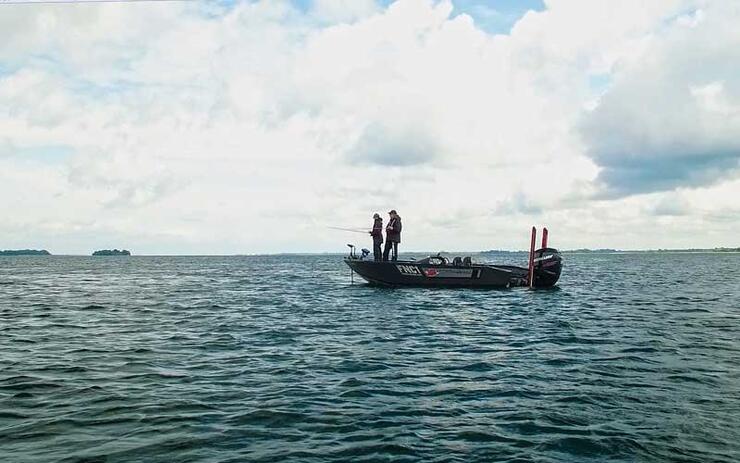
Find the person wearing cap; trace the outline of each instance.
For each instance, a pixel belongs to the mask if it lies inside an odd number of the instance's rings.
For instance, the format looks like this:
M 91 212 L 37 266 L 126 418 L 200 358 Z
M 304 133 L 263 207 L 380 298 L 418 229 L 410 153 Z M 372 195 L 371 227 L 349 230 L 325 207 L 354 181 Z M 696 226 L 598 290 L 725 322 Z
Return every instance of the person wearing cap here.
M 386 240 L 383 255 L 383 261 L 388 261 L 389 255 L 392 249 L 392 254 L 391 261 L 397 261 L 398 245 L 401 241 L 400 236 L 402 227 L 401 218 L 394 209 L 389 212 L 390 219 L 386 227 Z
M 383 222 L 381 217 L 377 212 L 373 216 L 374 221 L 372 230 L 370 233 L 373 239 L 373 253 L 375 261 L 380 261 L 382 257 L 381 245 L 383 242 L 383 236 L 382 232 L 383 228 Z

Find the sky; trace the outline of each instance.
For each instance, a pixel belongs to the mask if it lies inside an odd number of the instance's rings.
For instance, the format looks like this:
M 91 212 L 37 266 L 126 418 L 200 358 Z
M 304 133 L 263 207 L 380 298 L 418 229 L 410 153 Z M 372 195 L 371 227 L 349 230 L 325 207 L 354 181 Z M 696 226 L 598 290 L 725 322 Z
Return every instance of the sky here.
M 137 254 L 238 254 L 296 252 L 344 252 L 349 241 L 365 247 L 364 237 L 327 228 L 371 226 L 373 213 L 397 209 L 404 222 L 401 250 L 442 250 L 527 249 L 530 226 L 548 226 L 552 247 L 633 249 L 740 246 L 740 3 L 732 0 L 549 0 L 539 1 L 489 0 L 261 0 L 21 5 L 0 5 L 0 249 L 35 248 L 58 254 L 86 254 L 101 248 L 126 248 Z

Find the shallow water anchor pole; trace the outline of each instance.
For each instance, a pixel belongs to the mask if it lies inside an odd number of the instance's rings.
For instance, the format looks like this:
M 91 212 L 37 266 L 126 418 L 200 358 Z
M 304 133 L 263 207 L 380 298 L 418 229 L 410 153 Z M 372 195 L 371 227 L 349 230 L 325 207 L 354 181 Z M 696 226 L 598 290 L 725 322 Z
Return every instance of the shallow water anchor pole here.
M 536 237 L 537 233 L 536 228 L 533 225 L 531 235 L 531 240 L 529 260 L 529 265 L 528 284 L 530 289 L 533 288 L 534 272 L 534 256 Z
M 547 248 L 548 242 L 548 229 L 545 227 L 544 226 L 542 233 L 542 242 L 541 247 L 542 249 Z
M 355 248 L 356 247 L 352 244 L 347 244 L 350 250 L 349 253 L 349 258 L 352 259 L 356 259 Z M 350 266 L 351 285 L 352 283 L 353 285 L 353 276 L 354 272 L 352 267 Z

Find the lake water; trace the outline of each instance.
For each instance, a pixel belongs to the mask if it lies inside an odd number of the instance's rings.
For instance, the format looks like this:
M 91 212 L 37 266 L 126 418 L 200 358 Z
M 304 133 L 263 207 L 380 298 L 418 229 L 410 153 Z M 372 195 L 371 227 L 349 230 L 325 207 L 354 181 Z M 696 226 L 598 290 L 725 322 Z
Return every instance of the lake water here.
M 349 272 L 338 256 L 191 257 L 0 257 L 0 462 L 238 462 L 333 461 L 588 462 L 621 461 L 740 462 L 740 254 L 644 254 L 568 254 L 557 290 L 495 290 L 385 289 L 349 282 Z M 523 265 L 526 256 L 512 256 Z

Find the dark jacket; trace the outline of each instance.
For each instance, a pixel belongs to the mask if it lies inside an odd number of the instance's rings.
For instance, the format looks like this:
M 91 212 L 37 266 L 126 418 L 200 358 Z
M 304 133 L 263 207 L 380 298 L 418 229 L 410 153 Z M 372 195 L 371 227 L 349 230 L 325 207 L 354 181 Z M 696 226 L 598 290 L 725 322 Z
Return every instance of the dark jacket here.
M 372 228 L 371 236 L 373 237 L 373 241 L 381 243 L 383 242 L 383 238 L 382 231 L 383 229 L 382 218 L 377 218 L 379 219 L 374 219 L 373 230 Z
M 386 228 L 386 238 L 389 242 L 393 242 L 400 243 L 401 241 L 400 235 L 402 229 L 402 225 L 400 215 L 390 219 Z

